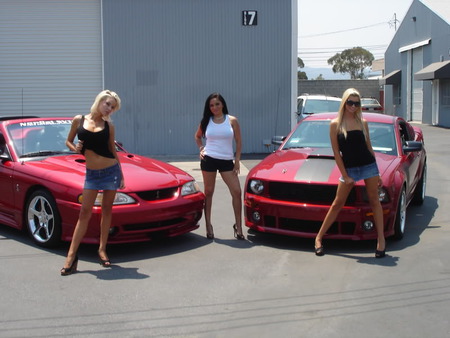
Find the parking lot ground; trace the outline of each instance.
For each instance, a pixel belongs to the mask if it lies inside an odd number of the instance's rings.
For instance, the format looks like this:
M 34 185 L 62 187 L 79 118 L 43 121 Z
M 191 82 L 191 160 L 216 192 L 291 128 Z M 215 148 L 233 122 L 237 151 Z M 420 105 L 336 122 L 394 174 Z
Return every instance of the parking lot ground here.
M 408 208 L 406 235 L 401 241 L 388 240 L 386 259 L 374 259 L 375 242 L 325 241 L 326 255 L 320 258 L 313 254 L 313 240 L 269 235 L 245 231 L 248 241 L 238 241 L 232 237 L 233 214 L 230 195 L 224 183 L 217 180 L 212 215 L 216 239 L 212 241 L 205 238 L 204 220 L 200 220 L 200 228 L 180 237 L 152 242 L 109 246 L 108 253 L 113 263 L 113 268 L 102 268 L 97 261 L 96 246 L 83 244 L 79 251 L 79 273 L 61 278 L 59 271 L 63 264 L 68 244 L 56 249 L 41 249 L 20 232 L 0 225 L 0 337 L 234 337 L 342 337 L 351 338 L 406 337 L 444 337 L 450 335 L 450 320 L 447 312 L 450 307 L 450 217 L 447 210 L 450 200 L 448 169 L 450 165 L 450 130 L 423 125 L 428 153 L 428 187 L 424 205 Z M 184 169 L 184 162 L 193 163 L 192 171 L 197 175 L 196 158 L 186 161 L 171 161 Z M 247 170 L 252 166 L 243 159 L 243 164 Z M 240 179 L 243 187 L 245 174 L 241 171 Z

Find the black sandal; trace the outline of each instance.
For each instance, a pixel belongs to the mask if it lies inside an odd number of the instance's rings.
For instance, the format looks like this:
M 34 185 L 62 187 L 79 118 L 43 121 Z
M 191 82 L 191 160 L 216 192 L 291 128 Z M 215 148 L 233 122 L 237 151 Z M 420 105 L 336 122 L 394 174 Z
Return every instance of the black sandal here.
M 238 234 L 237 229 L 237 227 L 235 223 L 233 226 L 234 233 L 234 237 L 239 240 L 245 240 L 245 239 L 244 235 L 240 234 Z
M 76 256 L 72 263 L 70 267 L 66 268 L 64 267 L 60 270 L 61 276 L 65 276 L 70 275 L 76 272 L 77 270 L 78 260 L 78 256 Z
M 317 247 L 319 248 L 315 247 L 315 255 L 318 256 L 323 256 L 324 254 L 324 249 L 323 245 L 319 247 Z
M 385 250 L 376 250 L 375 254 L 375 258 L 381 258 L 385 257 L 386 253 L 385 255 Z
M 99 263 L 104 267 L 111 267 L 111 262 L 109 258 L 105 259 L 102 259 L 101 255 L 100 257 L 100 253 L 98 253 L 99 259 Z

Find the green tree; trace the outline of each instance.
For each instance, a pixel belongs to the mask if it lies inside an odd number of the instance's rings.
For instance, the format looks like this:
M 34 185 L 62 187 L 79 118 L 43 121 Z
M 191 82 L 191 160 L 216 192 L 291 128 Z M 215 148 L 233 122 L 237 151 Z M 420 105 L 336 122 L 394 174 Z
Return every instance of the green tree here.
M 298 76 L 298 80 L 308 80 L 308 78 L 305 72 L 301 71 L 299 71 L 297 72 Z M 304 64 L 303 60 L 299 57 L 297 59 L 298 64 L 298 68 L 304 68 Z
M 321 74 L 314 80 L 324 80 L 324 78 L 322 74 Z
M 364 73 L 365 68 L 370 67 L 374 59 L 374 57 L 372 53 L 361 47 L 356 47 L 344 50 L 342 53 L 337 53 L 327 61 L 329 65 L 333 65 L 332 69 L 334 73 L 343 73 L 341 74 L 349 73 L 352 79 L 363 79 L 366 77 Z

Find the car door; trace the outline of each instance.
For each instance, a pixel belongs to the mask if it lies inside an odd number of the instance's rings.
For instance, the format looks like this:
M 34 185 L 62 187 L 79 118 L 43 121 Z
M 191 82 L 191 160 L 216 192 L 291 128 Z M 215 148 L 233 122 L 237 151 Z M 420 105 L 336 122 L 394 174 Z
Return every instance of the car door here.
M 5 139 L 4 135 L 0 131 L 0 223 L 10 225 L 16 226 L 14 219 L 14 189 L 13 185 L 14 163 L 11 158 Z

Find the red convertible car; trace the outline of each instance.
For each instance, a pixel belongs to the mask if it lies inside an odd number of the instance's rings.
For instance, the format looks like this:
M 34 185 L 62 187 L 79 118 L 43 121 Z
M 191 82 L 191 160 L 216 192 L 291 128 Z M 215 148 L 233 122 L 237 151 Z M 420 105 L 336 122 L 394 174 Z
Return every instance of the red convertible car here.
M 329 138 L 329 126 L 331 119 L 336 117 L 336 113 L 324 113 L 313 115 L 302 120 L 286 138 L 278 138 L 280 147 L 251 170 L 246 179 L 244 204 L 245 210 L 245 225 L 256 231 L 309 238 L 315 237 L 328 210 L 335 196 L 340 172 L 335 162 Z M 384 214 L 384 229 L 386 237 L 393 236 L 397 239 L 402 239 L 405 229 L 406 209 L 410 202 L 423 203 L 425 195 L 427 166 L 423 134 L 420 128 L 413 126 L 400 117 L 368 113 L 363 115 L 368 122 L 371 142 L 374 150 L 383 185 L 378 191 Z M 376 239 L 376 234 L 372 212 L 368 202 L 364 181 L 359 181 L 355 185 L 337 219 L 327 233 L 326 238 L 359 240 Z
M 33 240 L 39 245 L 48 247 L 70 240 L 79 214 L 85 175 L 85 163 L 84 156 L 72 152 L 64 145 L 72 120 L 65 117 L 40 118 L 34 117 L 0 117 L 0 224 L 20 229 L 27 229 Z M 116 144 L 124 176 L 126 188 L 118 191 L 114 202 L 112 224 L 110 230 L 109 243 L 118 243 L 144 241 L 157 237 L 170 237 L 183 234 L 198 228 L 198 222 L 201 218 L 204 202 L 204 196 L 193 177 L 180 169 L 166 163 L 127 152 L 120 145 Z M 97 243 L 99 239 L 99 228 L 101 212 L 100 203 L 102 195 L 100 191 L 93 213 L 90 226 L 84 239 L 85 243 Z

